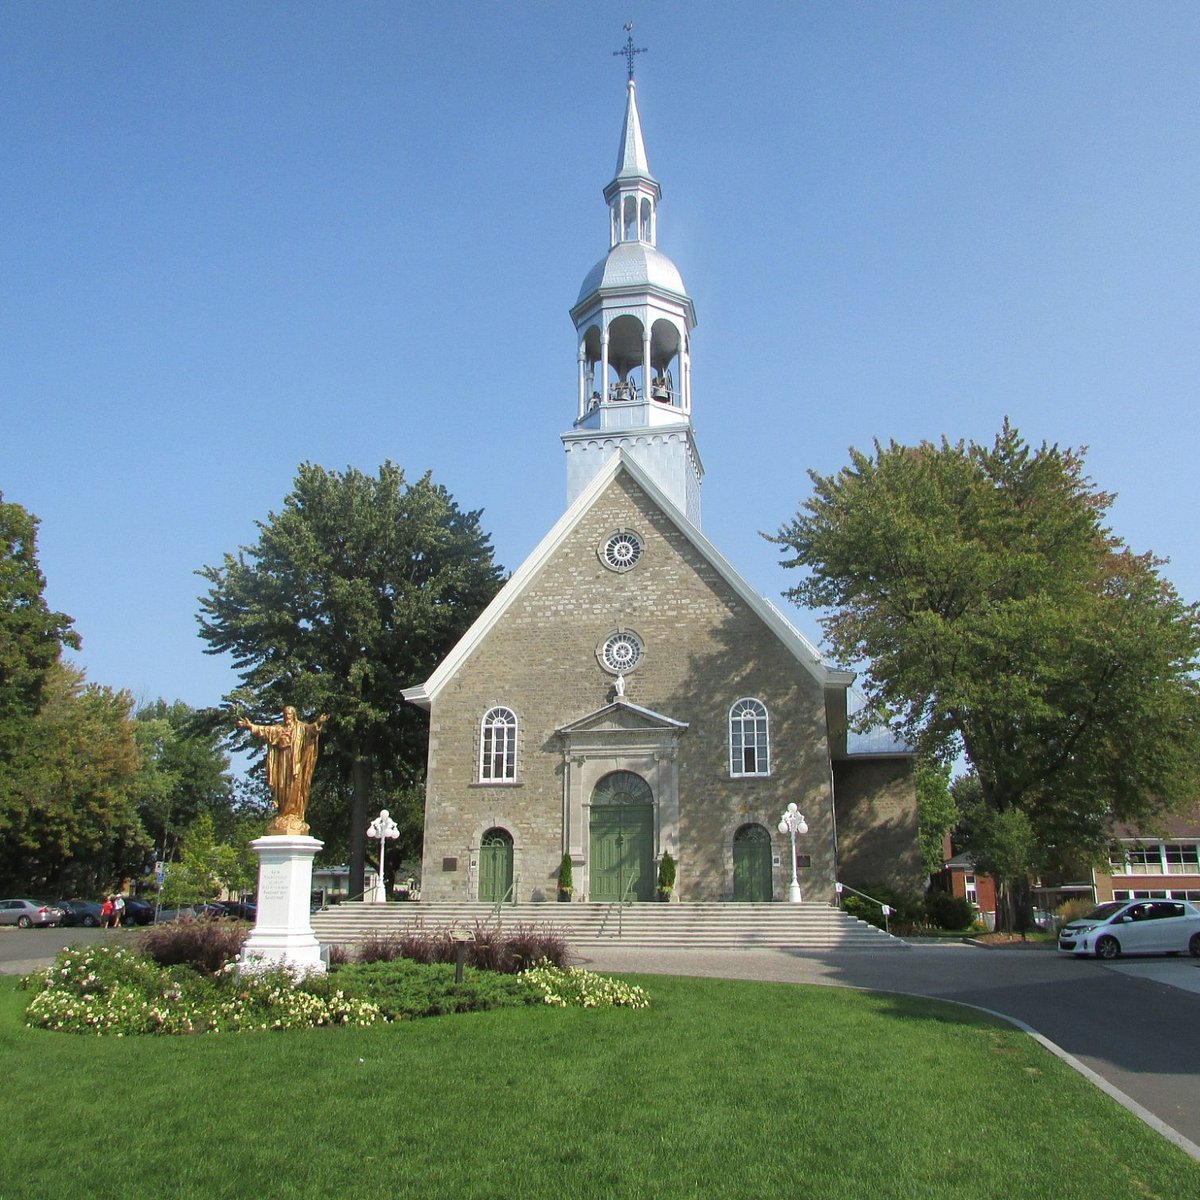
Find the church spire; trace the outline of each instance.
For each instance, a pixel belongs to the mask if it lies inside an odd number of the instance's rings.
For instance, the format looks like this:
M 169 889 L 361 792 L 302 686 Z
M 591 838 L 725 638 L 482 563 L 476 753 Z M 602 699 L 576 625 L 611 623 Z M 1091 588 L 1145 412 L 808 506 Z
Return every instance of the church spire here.
M 636 100 L 636 83 L 630 78 L 627 87 L 627 100 L 625 118 L 621 136 L 614 182 L 624 179 L 640 179 L 651 183 L 655 182 L 649 168 Z
M 649 168 L 632 71 L 634 49 L 631 35 L 624 53 L 629 63 L 625 110 L 615 174 L 603 193 L 609 212 L 609 253 L 587 274 L 571 314 L 578 336 L 578 407 L 574 427 L 562 437 L 568 456 L 568 501 L 574 499 L 611 455 L 621 448 L 638 460 L 688 519 L 699 527 L 699 490 L 702 471 L 691 423 L 692 399 L 691 334 L 696 322 L 694 308 L 675 264 L 657 249 L 657 220 L 661 189 Z
M 650 172 L 636 99 L 636 84 L 632 78 L 628 81 L 626 109 L 614 178 L 603 191 L 610 208 L 610 247 L 622 242 L 636 240 L 655 245 L 657 208 L 661 195 L 661 188 Z

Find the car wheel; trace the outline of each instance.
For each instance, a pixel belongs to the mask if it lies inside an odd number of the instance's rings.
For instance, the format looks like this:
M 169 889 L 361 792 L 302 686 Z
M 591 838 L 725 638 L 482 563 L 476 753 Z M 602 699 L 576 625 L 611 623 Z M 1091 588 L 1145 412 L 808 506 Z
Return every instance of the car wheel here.
M 30 928 L 32 923 L 30 918 L 26 915 L 22 915 L 18 917 L 17 924 L 19 928 Z
M 1194 957 L 1200 958 L 1200 933 L 1195 933 L 1190 938 L 1188 947 L 1190 954 Z
M 92 915 L 89 914 L 84 916 L 82 923 L 85 927 L 94 927 L 98 926 L 98 920 Z
M 1096 942 L 1095 951 L 1097 957 L 1108 960 L 1114 959 L 1120 955 L 1120 946 L 1116 938 L 1111 936 L 1103 936 Z

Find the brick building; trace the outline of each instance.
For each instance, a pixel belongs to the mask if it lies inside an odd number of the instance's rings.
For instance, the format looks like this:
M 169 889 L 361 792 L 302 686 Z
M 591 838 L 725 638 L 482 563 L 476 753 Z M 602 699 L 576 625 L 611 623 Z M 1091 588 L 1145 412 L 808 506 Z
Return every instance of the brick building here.
M 1118 829 L 1111 845 L 1107 869 L 1093 869 L 1092 880 L 1096 901 L 1150 898 L 1189 900 L 1200 904 L 1200 812 L 1189 816 L 1178 815 L 1165 818 L 1160 822 L 1160 833 L 1150 835 L 1128 827 Z
M 425 899 L 553 899 L 562 854 L 573 859 L 576 900 L 654 899 L 659 861 L 668 851 L 678 864 L 676 897 L 684 901 L 785 899 L 792 876 L 791 844 L 777 828 L 788 802 L 799 804 L 809 828 L 798 840 L 799 877 L 805 900 L 832 901 L 835 882 L 915 887 L 921 880 L 911 753 L 888 737 L 847 735 L 846 709 L 851 673 L 831 668 L 775 607 L 752 590 L 700 531 L 701 464 L 692 424 L 691 341 L 696 315 L 677 269 L 657 247 L 659 186 L 649 170 L 631 78 L 615 176 L 604 192 L 609 211 L 609 253 L 588 274 L 571 314 L 577 331 L 578 390 L 574 423 L 561 437 L 567 454 L 568 510 L 429 679 L 404 694 L 430 714 L 422 894 Z

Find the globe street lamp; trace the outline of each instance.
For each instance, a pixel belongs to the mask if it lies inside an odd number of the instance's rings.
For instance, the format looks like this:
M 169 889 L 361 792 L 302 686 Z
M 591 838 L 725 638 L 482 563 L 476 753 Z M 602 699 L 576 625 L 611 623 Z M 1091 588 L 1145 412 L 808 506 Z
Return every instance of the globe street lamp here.
M 796 803 L 790 802 L 778 825 L 779 832 L 790 835 L 792 858 L 792 878 L 789 890 L 789 902 L 800 903 L 802 898 L 797 872 L 796 835 L 808 833 L 808 827 L 805 817 L 799 811 Z
M 398 838 L 399 830 L 395 821 L 390 817 L 389 810 L 385 808 L 372 820 L 367 829 L 367 837 L 379 839 L 379 865 L 377 879 L 370 902 L 386 902 L 387 898 L 386 885 L 384 879 L 384 854 L 387 840 Z

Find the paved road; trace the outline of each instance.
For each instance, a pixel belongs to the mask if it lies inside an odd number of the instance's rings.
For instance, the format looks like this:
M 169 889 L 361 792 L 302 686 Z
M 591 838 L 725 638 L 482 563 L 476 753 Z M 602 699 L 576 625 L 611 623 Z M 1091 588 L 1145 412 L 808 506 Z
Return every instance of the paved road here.
M 1200 1159 L 1200 963 L 1187 957 L 1123 960 L 1113 965 L 1059 956 L 1052 948 L 980 948 L 954 944 L 913 947 L 910 951 L 796 952 L 760 950 L 723 951 L 586 949 L 587 966 L 598 970 L 692 975 L 845 986 L 934 997 L 987 1009 L 1024 1022 L 1135 1102 L 1192 1145 L 1183 1147 Z
M 596 970 L 690 975 L 843 986 L 927 996 L 964 1003 L 1010 1016 L 1033 1028 L 1192 1144 L 1188 1152 L 1200 1158 L 1200 963 L 1190 958 L 1125 959 L 1112 964 L 1066 958 L 1045 947 L 1002 949 L 950 945 L 914 946 L 911 950 L 794 952 L 767 950 L 716 951 L 677 949 L 586 948 L 585 964 Z M 26 973 L 45 968 L 62 945 L 131 939 L 137 931 L 68 929 L 24 930 L 0 928 L 0 973 Z
M 125 942 L 137 935 L 135 929 L 104 930 L 78 927 L 68 928 L 36 928 L 25 930 L 7 926 L 0 928 L 0 974 L 24 974 L 44 969 L 49 966 L 58 950 L 67 945 L 90 944 L 106 940 Z

